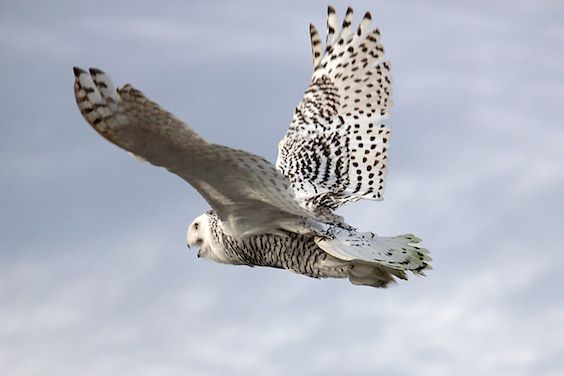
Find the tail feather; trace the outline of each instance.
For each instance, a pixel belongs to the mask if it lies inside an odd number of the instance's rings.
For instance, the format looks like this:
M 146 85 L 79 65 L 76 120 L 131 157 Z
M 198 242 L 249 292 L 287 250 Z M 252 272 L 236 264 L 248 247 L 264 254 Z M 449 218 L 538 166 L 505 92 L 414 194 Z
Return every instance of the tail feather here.
M 351 229 L 346 229 L 339 227 L 331 227 L 326 233 L 327 237 L 317 237 L 316 242 L 319 247 L 332 256 L 342 260 L 354 262 L 349 276 L 352 283 L 373 285 L 382 283 L 386 284 L 393 281 L 393 276 L 403 279 L 408 279 L 404 271 L 410 271 L 417 275 L 425 275 L 424 271 L 433 269 L 429 263 L 432 260 L 427 249 L 412 245 L 421 242 L 419 238 L 411 234 L 402 235 L 393 237 L 379 237 L 371 233 L 361 233 Z
M 367 263 L 359 260 L 351 261 L 351 266 L 348 271 L 348 275 L 350 282 L 356 285 L 363 285 L 384 288 L 391 284 L 396 282 L 395 277 L 403 280 L 407 280 L 407 277 L 404 271 L 389 268 L 385 266 L 379 266 L 371 263 Z

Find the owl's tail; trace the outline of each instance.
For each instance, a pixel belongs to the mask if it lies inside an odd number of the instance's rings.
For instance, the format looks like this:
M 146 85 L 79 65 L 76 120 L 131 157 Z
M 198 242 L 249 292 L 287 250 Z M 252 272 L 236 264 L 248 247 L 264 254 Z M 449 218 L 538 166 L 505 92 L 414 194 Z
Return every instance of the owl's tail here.
M 348 273 L 350 281 L 354 284 L 367 285 L 378 287 L 386 287 L 389 283 L 394 281 L 394 276 L 403 279 L 407 279 L 405 271 L 410 271 L 417 275 L 425 275 L 424 272 L 433 269 L 428 262 L 432 260 L 427 249 L 411 245 L 422 241 L 416 236 L 409 234 L 392 237 L 379 237 L 371 233 L 360 233 L 353 230 L 333 227 L 328 233 L 328 237 L 320 237 L 316 239 L 317 245 L 330 255 L 339 259 L 351 262 L 351 267 Z

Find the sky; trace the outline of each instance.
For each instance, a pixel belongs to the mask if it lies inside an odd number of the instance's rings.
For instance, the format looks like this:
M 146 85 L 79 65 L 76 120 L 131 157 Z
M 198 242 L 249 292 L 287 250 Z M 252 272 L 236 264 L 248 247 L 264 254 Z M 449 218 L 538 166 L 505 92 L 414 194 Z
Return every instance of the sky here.
M 185 121 L 209 141 L 247 150 L 275 162 L 278 145 L 310 80 L 312 67 L 308 26 L 311 21 L 324 35 L 327 3 L 319 1 L 102 1 L 3 1 L 0 6 L 0 373 L 4 375 L 358 375 L 564 375 L 564 257 L 562 252 L 564 221 L 564 4 L 560 1 L 332 1 L 341 19 L 348 5 L 354 6 L 357 23 L 367 9 L 380 30 L 394 79 L 389 172 L 384 202 L 351 203 L 339 211 L 355 228 L 388 236 L 414 232 L 431 252 L 434 270 L 384 290 L 352 285 L 346 280 L 316 280 L 282 270 L 223 265 L 200 259 L 184 245 L 187 225 L 209 207 L 191 186 L 167 171 L 138 161 L 97 135 L 81 117 L 73 97 L 73 66 L 105 69 L 117 85 L 130 83 Z

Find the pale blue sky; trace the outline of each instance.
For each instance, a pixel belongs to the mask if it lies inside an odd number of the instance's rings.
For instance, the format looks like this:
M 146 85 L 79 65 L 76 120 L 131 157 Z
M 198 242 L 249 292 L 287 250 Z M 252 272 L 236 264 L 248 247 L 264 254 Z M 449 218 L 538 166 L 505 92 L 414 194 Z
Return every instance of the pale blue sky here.
M 169 172 L 135 160 L 97 135 L 81 117 L 73 99 L 73 66 L 102 68 L 120 85 L 130 83 L 185 121 L 208 140 L 252 151 L 274 162 L 278 144 L 309 81 L 311 68 L 308 22 L 325 34 L 326 1 L 212 2 L 114 1 L 3 2 L 0 6 L 0 132 L 0 373 L 8 375 L 348 375 L 564 375 L 563 229 L 564 225 L 564 70 L 564 5 L 559 1 L 332 1 L 341 19 L 349 3 L 355 10 L 357 22 L 368 9 L 380 30 L 393 75 L 392 143 L 385 201 L 350 204 L 339 213 L 361 230 L 386 235 L 414 232 L 432 252 L 434 271 L 386 290 L 354 286 L 345 280 L 315 280 L 280 270 L 220 265 L 200 259 L 184 245 L 187 225 L 208 208 L 204 200 L 183 181 Z

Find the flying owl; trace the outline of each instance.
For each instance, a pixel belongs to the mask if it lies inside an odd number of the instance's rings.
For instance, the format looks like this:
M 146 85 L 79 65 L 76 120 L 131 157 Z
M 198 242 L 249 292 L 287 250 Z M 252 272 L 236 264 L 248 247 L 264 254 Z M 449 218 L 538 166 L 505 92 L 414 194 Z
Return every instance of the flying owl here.
M 315 26 L 309 25 L 313 58 L 313 76 L 302 100 L 295 110 L 289 130 L 279 144 L 279 154 L 275 165 L 257 155 L 206 141 L 186 124 L 128 84 L 116 90 L 110 78 L 101 70 L 92 68 L 88 72 L 76 67 L 74 88 L 77 104 L 86 121 L 106 139 L 137 157 L 175 173 L 194 187 L 213 209 L 196 218 L 188 228 L 187 245 L 199 247 L 198 256 L 227 264 L 282 268 L 314 278 L 348 278 L 353 284 L 386 287 L 397 278 L 407 279 L 406 270 L 422 276 L 430 268 L 428 250 L 415 246 L 421 240 L 411 234 L 392 237 L 380 237 L 370 232 L 361 232 L 346 223 L 334 210 L 347 203 L 361 199 L 382 200 L 387 172 L 387 150 L 391 135 L 390 128 L 380 122 L 390 116 L 391 91 L 390 63 L 381 61 L 384 55 L 379 29 L 370 30 L 371 16 L 367 11 L 357 29 L 353 30 L 353 10 L 348 8 L 339 33 L 337 12 L 329 5 L 325 50 Z

